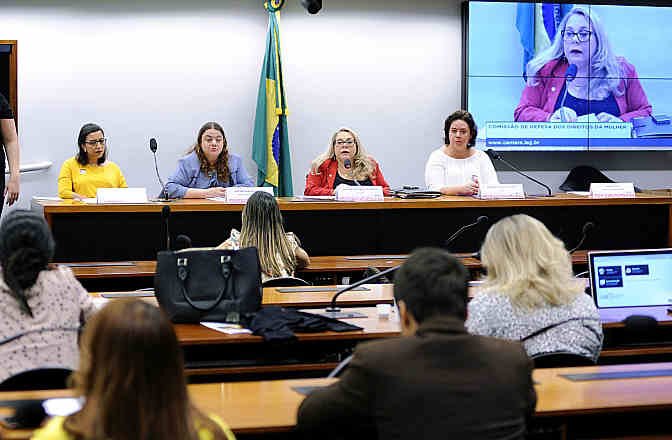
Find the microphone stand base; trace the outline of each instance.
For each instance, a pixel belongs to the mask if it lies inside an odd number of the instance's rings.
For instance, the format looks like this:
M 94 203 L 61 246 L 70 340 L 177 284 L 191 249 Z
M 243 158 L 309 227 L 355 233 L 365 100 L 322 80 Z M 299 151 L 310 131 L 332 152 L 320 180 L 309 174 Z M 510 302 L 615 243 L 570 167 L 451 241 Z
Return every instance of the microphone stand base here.
M 361 318 L 367 318 L 367 315 L 359 312 L 337 311 L 332 312 L 326 311 L 319 313 L 314 313 L 314 314 L 325 317 L 335 319 Z
M 152 199 L 148 199 L 152 202 L 171 202 L 176 200 L 178 199 L 160 198 L 150 198 Z
M 527 194 L 526 193 L 525 198 L 539 198 L 552 197 L 555 195 L 551 194 Z

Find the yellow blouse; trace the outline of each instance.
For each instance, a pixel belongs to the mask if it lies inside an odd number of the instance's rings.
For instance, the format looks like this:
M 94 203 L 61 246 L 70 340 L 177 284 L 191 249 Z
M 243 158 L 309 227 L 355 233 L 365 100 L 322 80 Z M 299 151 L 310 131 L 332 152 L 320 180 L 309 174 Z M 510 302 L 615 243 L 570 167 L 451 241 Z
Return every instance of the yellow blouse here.
M 79 164 L 74 156 L 64 162 L 61 168 L 58 180 L 58 196 L 64 199 L 73 198 L 73 192 L 89 198 L 96 197 L 97 188 L 126 188 L 127 184 L 123 175 L 119 167 L 111 161 L 107 161 L 103 164 L 98 166 L 90 165 L 83 165 Z
M 40 429 L 36 430 L 30 440 L 71 440 L 74 438 L 64 430 L 63 425 L 65 418 L 58 416 L 51 419 Z M 228 426 L 219 417 L 212 415 L 208 416 L 223 429 L 223 431 L 227 440 L 235 440 L 235 436 Z M 206 429 L 200 428 L 198 431 L 199 440 L 211 440 L 214 438 L 213 433 Z

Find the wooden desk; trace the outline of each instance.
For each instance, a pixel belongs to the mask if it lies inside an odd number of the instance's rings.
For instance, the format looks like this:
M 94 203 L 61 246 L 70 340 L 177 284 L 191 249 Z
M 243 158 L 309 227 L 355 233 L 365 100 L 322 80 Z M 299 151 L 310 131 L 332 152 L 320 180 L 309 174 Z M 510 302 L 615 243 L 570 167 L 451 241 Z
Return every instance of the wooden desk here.
M 445 196 L 431 200 L 405 200 L 389 198 L 382 202 L 349 203 L 324 201 L 316 202 L 299 202 L 289 198 L 280 198 L 279 203 L 288 230 L 296 232 L 310 255 L 404 254 L 419 246 L 438 245 L 461 226 L 473 222 L 478 215 L 489 215 L 491 222 L 516 213 L 525 213 L 537 217 L 570 246 L 577 242 L 585 221 L 594 221 L 598 226 L 586 243 L 587 247 L 604 249 L 651 248 L 671 245 L 670 218 L 672 196 L 639 195 L 632 199 L 594 199 L 563 194 L 548 198 L 533 198 L 522 200 L 479 200 L 467 197 Z M 164 203 L 151 203 L 132 205 L 92 205 L 70 201 L 60 202 L 33 200 L 33 209 L 42 213 L 50 224 L 57 242 L 56 261 L 89 261 L 152 260 L 165 245 L 165 231 L 161 213 Z M 195 246 L 211 246 L 227 239 L 231 227 L 239 228 L 242 205 L 220 203 L 207 200 L 180 200 L 166 204 L 171 207 L 170 228 L 173 238 L 178 234 L 188 234 Z M 488 226 L 484 225 L 468 232 L 452 245 L 455 251 L 470 252 L 476 251 Z M 82 235 L 81 230 L 101 232 Z M 623 224 L 628 224 L 628 233 L 623 233 Z
M 649 433 L 652 427 L 666 434 L 672 433 L 672 429 L 667 422 L 669 412 L 672 408 L 672 377 L 626 379 L 574 382 L 562 377 L 562 374 L 573 373 L 654 370 L 672 368 L 672 363 L 628 365 L 535 370 L 533 374 L 538 400 L 533 426 L 558 426 L 568 435 L 584 432 L 595 434 L 615 431 L 631 435 Z M 217 414 L 225 420 L 237 435 L 290 432 L 296 424 L 296 411 L 304 397 L 291 388 L 298 386 L 326 386 L 335 379 L 300 379 L 292 380 L 222 383 L 189 385 L 189 391 L 196 405 L 205 412 Z M 71 396 L 71 390 L 34 392 L 0 393 L 0 400 L 11 400 Z M 28 438 L 30 430 L 18 431 L 0 431 L 4 438 L 23 439 Z M 609 423 L 595 423 L 609 416 Z M 646 419 L 650 425 L 641 422 Z
M 331 304 L 331 300 L 335 292 L 333 291 L 326 291 L 312 292 L 308 291 L 286 292 L 278 291 L 284 288 L 263 288 L 262 306 L 274 306 L 307 308 L 326 307 Z M 346 307 L 357 306 L 361 307 L 366 306 L 374 306 L 378 304 L 391 304 L 394 302 L 393 297 L 393 284 L 368 284 L 363 286 L 369 290 L 359 291 L 350 291 L 343 294 L 337 299 L 337 305 Z M 105 292 L 92 292 L 89 294 L 97 300 L 101 304 L 108 300 L 102 297 Z M 130 292 L 112 292 L 116 295 L 122 295 L 127 294 L 130 299 L 136 292 L 128 291 Z M 152 296 L 142 298 L 156 304 L 156 299 Z M 336 286 L 320 286 L 326 288 L 331 288 Z

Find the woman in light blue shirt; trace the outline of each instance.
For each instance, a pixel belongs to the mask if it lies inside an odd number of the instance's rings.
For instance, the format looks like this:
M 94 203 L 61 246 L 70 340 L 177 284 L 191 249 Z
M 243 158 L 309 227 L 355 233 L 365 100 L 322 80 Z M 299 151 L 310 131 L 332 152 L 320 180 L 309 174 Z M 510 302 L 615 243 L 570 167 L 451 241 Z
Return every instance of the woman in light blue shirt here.
M 166 184 L 166 191 L 169 198 L 198 198 L 221 197 L 225 196 L 227 186 L 254 186 L 253 180 L 248 174 L 243 165 L 241 157 L 228 151 L 226 138 L 222 127 L 217 122 L 208 122 L 201 127 L 198 133 L 197 141 L 188 154 L 179 160 L 177 169 L 169 178 Z

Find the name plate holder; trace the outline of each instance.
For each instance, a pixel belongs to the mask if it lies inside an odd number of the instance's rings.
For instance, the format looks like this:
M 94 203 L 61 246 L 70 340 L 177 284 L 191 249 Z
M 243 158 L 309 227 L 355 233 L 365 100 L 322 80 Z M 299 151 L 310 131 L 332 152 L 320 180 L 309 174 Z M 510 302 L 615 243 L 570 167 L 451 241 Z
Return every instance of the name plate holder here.
M 382 186 L 361 186 L 341 185 L 337 188 L 335 196 L 337 201 L 347 202 L 372 201 L 384 201 L 384 198 Z
M 101 204 L 126 204 L 147 203 L 148 200 L 146 188 L 98 188 L 96 194 L 96 203 Z
M 524 199 L 525 195 L 522 184 L 480 184 L 479 189 L 478 198 L 483 199 Z
M 591 183 L 589 194 L 590 198 L 602 199 L 603 198 L 634 198 L 635 196 L 634 186 L 632 182 L 625 182 L 621 183 Z
M 227 187 L 226 192 L 225 201 L 228 203 L 240 203 L 245 204 L 250 197 L 256 192 L 260 191 L 268 193 L 274 197 L 274 192 L 272 187 Z

